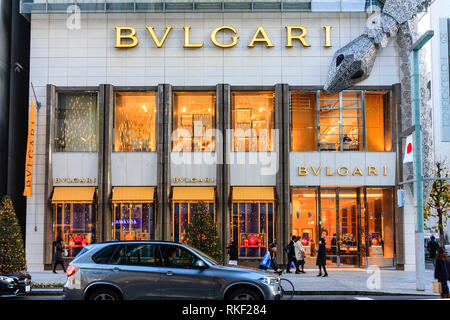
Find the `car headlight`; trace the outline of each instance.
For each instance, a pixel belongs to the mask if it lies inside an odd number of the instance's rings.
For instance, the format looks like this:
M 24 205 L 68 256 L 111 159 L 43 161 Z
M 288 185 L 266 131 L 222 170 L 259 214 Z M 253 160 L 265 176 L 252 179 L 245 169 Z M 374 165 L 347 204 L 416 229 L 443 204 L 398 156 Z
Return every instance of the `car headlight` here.
M 14 279 L 10 278 L 11 277 L 0 276 L 0 281 L 8 282 L 12 282 L 10 283 L 14 282 Z
M 259 279 L 261 280 L 260 281 L 267 285 L 271 286 L 275 286 L 279 284 L 279 279 L 275 277 L 263 277 Z

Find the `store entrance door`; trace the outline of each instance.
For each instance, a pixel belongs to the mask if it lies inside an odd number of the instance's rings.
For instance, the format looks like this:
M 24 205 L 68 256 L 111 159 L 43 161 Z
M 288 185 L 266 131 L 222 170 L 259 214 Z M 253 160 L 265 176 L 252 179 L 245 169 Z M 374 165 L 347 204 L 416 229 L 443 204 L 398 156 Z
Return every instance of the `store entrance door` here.
M 354 188 L 320 188 L 320 231 L 321 237 L 325 239 L 327 254 L 327 265 L 361 267 L 361 248 L 360 244 L 361 236 L 361 224 L 360 189 Z
M 338 189 L 339 213 L 338 222 L 339 220 L 338 230 L 339 238 L 337 242 L 339 255 L 339 265 L 348 266 L 359 266 L 361 261 L 359 255 L 360 254 L 359 245 L 360 232 L 358 226 L 359 217 L 358 194 L 359 190 L 355 189 Z

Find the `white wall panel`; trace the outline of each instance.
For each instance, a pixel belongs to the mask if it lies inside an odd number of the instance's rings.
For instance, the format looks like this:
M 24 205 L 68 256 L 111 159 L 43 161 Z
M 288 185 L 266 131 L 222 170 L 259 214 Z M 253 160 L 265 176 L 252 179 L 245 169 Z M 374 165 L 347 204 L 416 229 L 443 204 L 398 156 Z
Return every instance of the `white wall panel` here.
M 143 153 L 137 152 L 126 153 L 128 152 L 113 152 L 111 156 L 112 180 L 112 186 L 157 186 L 157 154 L 154 152 Z
M 291 186 L 395 186 L 396 165 L 396 154 L 393 152 L 292 152 L 290 155 L 290 182 Z M 307 175 L 299 175 L 299 169 L 300 165 L 306 167 L 307 171 Z M 369 165 L 377 168 L 376 175 L 373 173 L 369 176 Z M 362 175 L 357 173 L 353 174 L 358 166 L 362 170 Z M 343 168 L 339 171 L 343 174 L 339 175 L 337 171 L 339 167 L 347 167 L 348 169 Z M 312 167 L 319 173 L 316 176 Z M 386 173 L 383 171 L 386 165 Z

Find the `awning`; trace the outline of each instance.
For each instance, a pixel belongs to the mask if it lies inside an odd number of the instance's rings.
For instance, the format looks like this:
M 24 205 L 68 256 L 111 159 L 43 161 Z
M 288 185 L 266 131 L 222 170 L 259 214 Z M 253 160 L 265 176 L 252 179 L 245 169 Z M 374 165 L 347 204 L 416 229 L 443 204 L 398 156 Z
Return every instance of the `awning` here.
M 95 187 L 55 187 L 53 192 L 52 203 L 92 203 L 94 199 Z
M 121 203 L 125 202 L 132 203 L 152 203 L 154 200 L 154 187 L 114 187 L 113 191 L 112 202 L 115 203 Z
M 233 187 L 232 196 L 232 201 L 274 201 L 274 187 Z
M 172 200 L 177 201 L 215 201 L 215 196 L 214 187 L 173 187 L 173 193 Z

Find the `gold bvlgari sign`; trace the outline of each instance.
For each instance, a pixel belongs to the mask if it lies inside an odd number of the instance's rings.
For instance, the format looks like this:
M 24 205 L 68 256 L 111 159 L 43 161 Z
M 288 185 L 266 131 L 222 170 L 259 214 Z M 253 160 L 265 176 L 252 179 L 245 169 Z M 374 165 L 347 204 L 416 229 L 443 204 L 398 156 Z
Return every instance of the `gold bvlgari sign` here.
M 80 183 L 85 183 L 89 184 L 90 183 L 96 183 L 96 178 L 55 178 L 54 181 L 55 184 L 62 183 L 71 183 L 75 184 Z
M 381 169 L 376 166 L 369 166 L 362 168 L 359 166 L 352 168 L 347 167 L 349 166 L 341 166 L 337 168 L 333 168 L 329 166 L 324 167 L 320 166 L 316 167 L 317 166 L 306 167 L 308 166 L 298 166 L 298 176 L 306 176 L 310 174 L 317 176 L 322 172 L 324 172 L 326 176 L 336 176 L 334 175 L 345 176 L 351 175 L 354 176 L 365 176 L 363 175 L 372 176 L 376 176 L 380 175 L 387 176 L 388 170 L 388 166 L 383 166 Z
M 173 178 L 173 183 L 214 183 L 214 178 Z
M 220 26 L 212 30 L 210 37 L 211 42 L 216 46 L 222 48 L 230 48 L 236 46 L 239 41 L 238 31 L 233 26 Z M 136 29 L 132 27 L 125 26 L 123 27 L 115 27 L 116 33 L 116 48 L 132 48 L 138 46 L 139 42 Z M 305 47 L 311 47 L 306 38 L 308 32 L 306 27 L 302 26 L 286 26 L 286 48 L 292 48 L 294 40 L 298 41 Z M 255 43 L 264 45 L 268 48 L 276 46 L 272 42 L 268 34 L 263 26 L 259 26 L 254 33 L 252 38 L 248 45 L 249 48 L 255 47 Z M 146 28 L 157 48 L 162 48 L 166 40 L 174 28 L 166 25 L 164 33 L 160 38 L 156 35 L 155 26 L 147 26 Z M 200 48 L 204 46 L 204 40 L 197 43 L 191 43 L 191 26 L 184 26 L 184 48 Z M 331 36 L 332 26 L 324 26 L 324 47 L 332 47 L 331 40 Z M 223 43 L 218 40 L 218 34 L 227 31 L 235 35 L 230 36 L 231 41 L 227 43 Z

